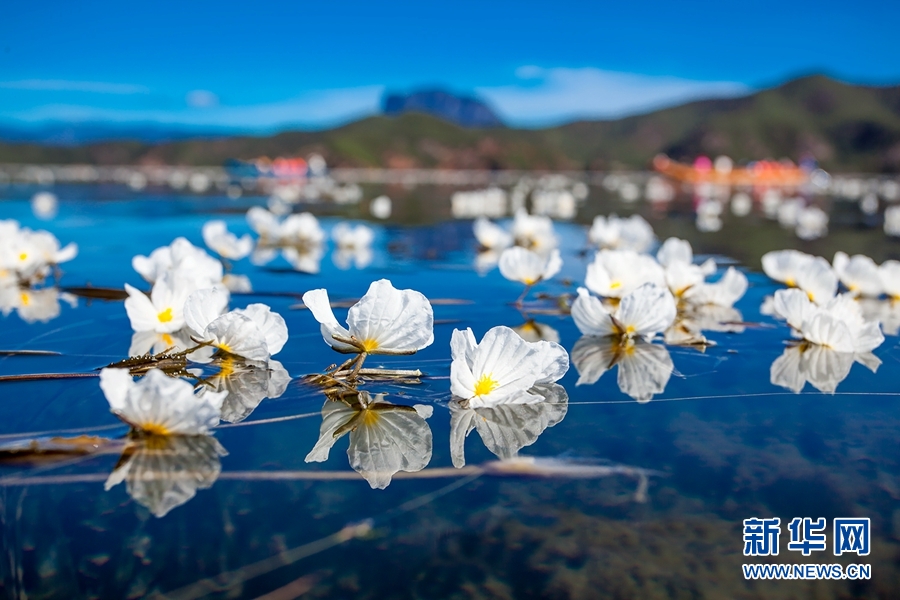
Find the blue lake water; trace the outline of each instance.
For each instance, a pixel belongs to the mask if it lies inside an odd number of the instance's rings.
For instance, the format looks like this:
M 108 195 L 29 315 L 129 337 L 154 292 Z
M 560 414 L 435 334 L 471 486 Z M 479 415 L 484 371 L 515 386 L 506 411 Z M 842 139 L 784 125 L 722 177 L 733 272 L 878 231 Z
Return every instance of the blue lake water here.
M 295 272 L 280 258 L 261 268 L 241 259 L 232 270 L 250 277 L 255 293 L 232 296 L 232 308 L 263 301 L 285 317 L 291 338 L 277 358 L 293 378 L 281 396 L 264 400 L 236 426 L 225 424 L 214 433 L 227 455 L 200 448 L 203 483 L 193 497 L 159 517 L 129 495 L 125 482 L 103 489 L 119 459 L 118 450 L 81 458 L 0 467 L 0 520 L 2 595 L 21 598 L 257 597 L 277 590 L 278 597 L 438 598 L 442 597 L 605 598 L 890 598 L 900 595 L 900 474 L 897 337 L 888 335 L 875 354 L 882 362 L 876 374 L 856 363 L 831 395 L 806 385 L 800 395 L 770 382 L 770 366 L 787 350 L 788 326 L 759 313 L 763 299 L 780 287 L 756 270 L 761 251 L 796 243 L 766 223 L 744 229 L 729 223 L 719 234 L 697 234 L 689 216 L 677 212 L 647 216 L 661 238 L 674 233 L 691 240 L 696 253 L 741 258 L 751 286 L 736 306 L 747 326 L 743 333 L 705 332 L 714 345 L 705 349 L 667 347 L 675 369 L 663 392 L 643 404 L 619 390 L 617 366 L 590 385 L 575 385 L 580 375 L 574 366 L 561 381 L 569 400 L 520 454 L 647 470 L 646 494 L 630 472 L 592 478 L 508 476 L 468 469 L 454 473 L 450 453 L 449 340 L 454 328 L 471 327 L 478 339 L 493 325 L 520 326 L 532 319 L 555 330 L 569 353 L 581 337 L 572 320 L 532 294 L 523 311 L 512 305 L 522 289 L 493 270 L 481 275 L 475 270 L 476 245 L 469 220 L 426 219 L 420 224 L 377 224 L 372 262 L 364 269 L 339 269 L 329 247 L 316 275 Z M 414 288 L 434 301 L 435 343 L 412 357 L 370 358 L 365 365 L 425 371 L 420 385 L 372 381 L 363 387 L 395 404 L 434 406 L 427 424 L 434 444 L 424 477 L 397 475 L 386 489 L 374 489 L 348 465 L 348 437 L 338 439 L 325 463 L 304 462 L 319 435 L 324 397 L 320 389 L 299 380 L 343 358 L 326 346 L 311 313 L 297 307 L 302 292 L 324 286 L 334 301 L 359 298 L 373 281 L 386 277 L 398 288 Z M 238 235 L 250 231 L 242 213 L 265 199 L 138 195 L 85 186 L 60 189 L 59 216 L 44 222 L 32 216 L 28 187 L 7 188 L 0 203 L 0 216 L 79 244 L 79 256 L 64 266 L 60 286 L 149 287 L 131 267 L 131 259 L 183 236 L 202 248 L 201 227 L 210 218 L 223 218 Z M 122 302 L 80 298 L 61 301 L 59 315 L 45 322 L 27 322 L 14 312 L 0 319 L 0 350 L 50 350 L 59 356 L 0 356 L 0 376 L 33 373 L 87 373 L 128 356 L 132 333 Z M 873 543 L 869 557 L 833 556 L 830 549 L 807 558 L 786 549 L 787 529 L 776 562 L 871 563 L 871 581 L 746 582 L 740 564 L 753 561 L 743 556 L 742 520 L 754 517 L 811 518 L 870 517 Z M 110 411 L 96 377 L 0 383 L 0 443 L 75 430 L 116 439 L 128 431 Z M 564 265 L 561 273 L 534 293 L 573 294 L 589 262 L 583 224 L 556 223 Z M 835 249 L 858 251 L 874 233 L 848 229 L 805 247 L 830 259 Z M 466 464 L 477 467 L 497 459 L 474 430 L 465 441 Z M 897 249 L 878 237 L 876 260 L 890 257 Z M 343 216 L 321 216 L 326 232 Z M 340 322 L 347 308 L 335 309 Z

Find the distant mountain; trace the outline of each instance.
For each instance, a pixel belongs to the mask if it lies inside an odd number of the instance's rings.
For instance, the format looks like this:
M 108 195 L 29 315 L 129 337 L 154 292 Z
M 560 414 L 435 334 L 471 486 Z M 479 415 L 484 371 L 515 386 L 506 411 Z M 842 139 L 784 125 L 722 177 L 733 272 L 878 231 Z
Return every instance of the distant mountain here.
M 520 130 L 501 127 L 484 129 L 464 128 L 445 120 L 413 112 L 394 117 L 370 117 L 332 130 L 311 132 L 286 132 L 267 137 L 228 137 L 210 140 L 194 139 L 152 144 L 141 142 L 102 142 L 67 148 L 15 143 L 0 143 L 0 162 L 128 164 L 134 163 L 219 164 L 230 158 L 303 155 L 319 151 L 332 166 L 366 166 L 498 169 L 586 169 L 647 168 L 655 154 L 663 152 L 677 159 L 692 159 L 699 154 L 727 154 L 739 162 L 767 158 L 814 156 L 824 168 L 839 171 L 900 172 L 900 87 L 851 86 L 822 76 L 811 76 L 740 98 L 699 101 L 642 115 L 609 121 L 583 121 L 543 130 Z
M 389 94 L 385 96 L 383 103 L 383 111 L 386 116 L 397 116 L 411 112 L 431 115 L 462 127 L 485 128 L 494 128 L 504 126 L 502 122 L 488 105 L 476 99 L 467 97 L 457 96 L 442 90 L 434 89 L 418 91 L 407 95 L 399 94 Z

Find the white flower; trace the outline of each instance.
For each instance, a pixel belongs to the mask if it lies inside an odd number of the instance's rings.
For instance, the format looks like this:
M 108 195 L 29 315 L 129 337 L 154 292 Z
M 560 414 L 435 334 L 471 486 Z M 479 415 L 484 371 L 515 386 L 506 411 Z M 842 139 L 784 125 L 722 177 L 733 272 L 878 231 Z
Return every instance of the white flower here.
M 488 407 L 474 408 L 469 404 L 453 399 L 449 404 L 451 423 L 450 440 L 452 463 L 459 469 L 465 465 L 465 440 L 473 429 L 477 431 L 487 449 L 503 460 L 515 457 L 520 449 L 535 443 L 544 430 L 561 422 L 567 413 L 568 396 L 564 388 L 557 384 L 538 384 L 528 392 L 541 398 L 539 402 L 527 404 L 504 404 Z
M 558 244 L 551 218 L 544 216 L 531 216 L 523 209 L 518 209 L 515 214 L 512 226 L 512 234 L 517 245 L 539 252 L 545 252 L 555 248 Z
M 499 268 L 502 275 L 510 281 L 517 281 L 529 286 L 551 278 L 559 271 L 562 265 L 562 261 L 558 250 L 554 248 L 547 257 L 519 246 L 505 249 L 499 258 Z
M 772 251 L 763 255 L 762 264 L 764 272 L 771 278 L 792 287 L 797 287 L 806 292 L 811 300 L 819 304 L 825 304 L 834 297 L 837 290 L 838 280 L 829 263 L 824 258 L 816 257 L 794 250 Z
M 246 234 L 239 238 L 227 230 L 226 222 L 219 220 L 213 220 L 204 224 L 202 230 L 202 234 L 204 241 L 208 247 L 224 258 L 234 260 L 239 260 L 249 255 L 253 248 L 253 240 L 250 236 Z
M 47 231 L 33 231 L 27 228 L 20 228 L 18 222 L 12 220 L 0 221 L 0 283 L 20 281 L 24 283 L 39 281 L 47 276 L 51 268 L 74 258 L 79 250 L 73 242 L 62 249 L 57 238 Z
M 343 222 L 336 224 L 332 230 L 332 238 L 339 249 L 355 249 L 368 248 L 372 243 L 374 239 L 374 231 L 369 227 L 363 224 L 351 225 Z
M 252 284 L 249 278 L 245 275 L 229 274 L 224 275 L 222 283 L 230 292 L 239 293 L 248 293 L 252 292 Z
M 623 219 L 612 213 L 608 218 L 601 215 L 595 217 L 588 235 L 590 242 L 602 249 L 626 249 L 641 253 L 648 251 L 652 245 L 655 238 L 653 230 L 649 223 L 637 214 Z
M 198 489 L 206 489 L 212 486 L 221 472 L 220 457 L 228 454 L 214 437 L 192 435 L 188 436 L 154 436 L 153 441 L 143 440 L 130 444 L 103 487 L 107 491 L 125 480 L 127 492 L 135 501 L 149 509 L 155 517 L 162 518 L 173 509 L 184 504 L 194 497 Z
M 664 346 L 639 340 L 628 339 L 623 341 L 612 337 L 583 336 L 576 343 L 572 351 L 572 361 L 580 375 L 577 385 L 592 385 L 607 371 L 618 365 L 618 385 L 621 391 L 641 403 L 650 401 L 654 395 L 662 393 L 667 385 L 674 367 L 670 354 Z
M 185 238 L 179 237 L 168 246 L 157 248 L 148 256 L 137 255 L 132 260 L 132 266 L 147 282 L 154 283 L 167 273 L 176 273 L 186 281 L 191 282 L 193 290 L 208 288 L 221 283 L 223 279 L 223 268 L 221 263 L 212 257 L 202 249 L 194 246 Z
M 546 341 L 526 342 L 512 329 L 498 325 L 487 332 L 481 342 L 477 343 L 471 329 L 454 330 L 451 340 L 451 391 L 456 397 L 466 401 L 469 407 L 474 408 L 510 403 L 521 404 L 540 402 L 542 398 L 527 391 L 536 384 L 556 382 L 565 374 L 569 365 L 568 353 L 558 344 Z
M 893 300 L 900 300 L 900 261 L 892 260 L 887 260 L 879 266 L 879 278 L 883 292 Z
M 290 215 L 281 222 L 274 214 L 260 207 L 251 207 L 246 216 L 249 226 L 261 237 L 261 243 L 265 245 L 281 246 L 288 245 L 321 245 L 325 239 L 325 234 L 314 215 L 308 212 Z
M 775 294 L 773 306 L 776 316 L 785 319 L 794 331 L 795 335 L 811 343 L 825 346 L 838 352 L 859 353 L 871 352 L 885 340 L 877 322 L 865 322 L 859 304 L 848 294 L 839 295 L 822 306 L 817 306 L 799 289 L 778 290 Z
M 585 280 L 586 287 L 600 296 L 610 298 L 620 298 L 646 283 L 653 283 L 661 287 L 666 286 L 664 269 L 651 257 L 628 250 L 601 250 L 595 257 L 593 262 L 588 265 Z
M 576 325 L 582 334 L 594 336 L 615 336 L 621 338 L 643 338 L 649 340 L 659 333 L 667 329 L 675 320 L 677 308 L 674 298 L 668 290 L 655 284 L 645 284 L 626 295 L 621 301 L 615 311 L 610 313 L 599 299 L 589 294 L 588 289 L 578 287 L 578 295 L 572 305 L 571 312 Z
M 188 349 L 196 345 L 191 339 L 191 331 L 186 327 L 178 331 L 173 332 L 137 331 L 133 334 L 129 351 L 129 356 L 134 357 L 146 354 L 156 354 L 165 351 L 177 352 Z
M 900 206 L 891 206 L 886 208 L 884 214 L 884 226 L 883 224 L 884 231 L 887 235 L 895 237 L 900 237 Z
M 152 435 L 206 435 L 219 423 L 221 406 L 226 393 L 208 393 L 201 397 L 195 395 L 193 386 L 186 381 L 168 376 L 158 369 L 150 369 L 139 382 L 135 382 L 127 369 L 105 368 L 100 372 L 100 385 L 113 413 L 132 427 Z
M 371 263 L 373 256 L 371 245 L 374 239 L 374 233 L 372 229 L 362 224 L 354 226 L 344 223 L 339 223 L 332 229 L 332 238 L 338 247 L 333 256 L 333 261 L 338 268 L 346 271 L 352 264 L 358 269 L 363 269 Z
M 832 265 L 838 278 L 853 296 L 878 297 L 883 291 L 881 276 L 878 266 L 871 258 L 863 255 L 855 255 L 851 258 L 845 253 L 839 251 L 835 254 Z
M 822 209 L 813 206 L 800 209 L 797 218 L 797 223 L 795 233 L 800 239 L 807 240 L 817 239 L 823 237 L 827 234 L 828 216 Z
M 184 305 L 189 295 L 194 291 L 193 285 L 185 278 L 176 273 L 163 275 L 156 281 L 149 296 L 125 283 L 125 289 L 129 296 L 125 301 L 125 308 L 133 330 L 137 332 L 146 332 L 169 333 L 177 331 L 183 328 L 185 324 L 184 315 Z
M 665 279 L 670 291 L 676 296 L 680 297 L 695 287 L 702 284 L 707 276 L 715 272 L 716 262 L 710 258 L 701 265 L 693 265 L 693 253 L 689 242 L 676 238 L 669 238 L 662 245 L 657 253 L 657 260 L 665 270 Z
M 490 250 L 502 250 L 512 245 L 513 241 L 513 236 L 498 225 L 483 217 L 478 217 L 473 224 L 473 232 L 477 240 L 482 248 Z
M 724 307 L 732 307 L 745 293 L 749 285 L 746 275 L 733 267 L 729 267 L 724 274 L 717 282 L 711 283 L 702 282 L 686 290 L 682 297 L 686 301 L 696 305 L 714 305 Z
M 189 296 L 184 306 L 184 317 L 186 325 L 196 333 L 198 338 L 226 353 L 257 361 L 267 361 L 271 356 L 280 352 L 289 337 L 284 319 L 264 304 L 250 304 L 244 309 L 236 309 L 221 315 L 227 306 L 228 300 L 227 294 L 219 288 L 211 288 L 195 292 Z
M 425 420 L 433 414 L 433 407 L 425 405 L 405 406 L 394 405 L 384 400 L 384 394 L 377 395 L 373 400 L 367 392 L 361 391 L 358 396 L 359 403 L 347 404 L 343 402 L 327 401 L 322 409 L 323 420 L 320 429 L 320 436 L 315 446 L 305 458 L 305 462 L 322 462 L 327 460 L 331 448 L 338 439 L 349 432 L 350 441 L 347 454 L 352 468 L 365 478 L 373 489 L 384 489 L 389 485 L 394 474 L 399 471 L 414 472 L 422 470 L 431 460 L 433 442 L 430 428 Z
M 434 340 L 433 329 L 433 310 L 426 297 L 415 290 L 396 290 L 389 281 L 383 279 L 372 283 L 367 292 L 349 311 L 347 319 L 348 328 L 341 326 L 333 314 L 326 289 L 312 290 L 304 294 L 302 299 L 320 325 L 322 336 L 331 347 L 342 353 L 360 353 L 363 347 L 367 354 L 411 354 L 432 344 Z M 358 347 L 344 341 L 336 340 L 334 336 L 359 343 Z
M 57 214 L 58 210 L 58 200 L 55 194 L 46 191 L 42 191 L 33 195 L 31 199 L 31 208 L 35 216 L 43 220 L 53 219 Z

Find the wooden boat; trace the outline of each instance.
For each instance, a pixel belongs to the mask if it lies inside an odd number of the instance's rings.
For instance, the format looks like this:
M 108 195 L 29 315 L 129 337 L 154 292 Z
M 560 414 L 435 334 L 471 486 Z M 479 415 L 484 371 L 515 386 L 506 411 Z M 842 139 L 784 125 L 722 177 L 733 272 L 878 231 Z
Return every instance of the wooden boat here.
M 724 171 L 715 170 L 709 161 L 699 161 L 693 165 L 677 162 L 664 155 L 659 155 L 653 159 L 653 166 L 656 171 L 674 180 L 692 184 L 707 183 L 732 186 L 789 187 L 796 187 L 806 183 L 808 176 L 807 172 L 794 164 L 786 164 L 775 161 L 757 161 L 747 166 Z

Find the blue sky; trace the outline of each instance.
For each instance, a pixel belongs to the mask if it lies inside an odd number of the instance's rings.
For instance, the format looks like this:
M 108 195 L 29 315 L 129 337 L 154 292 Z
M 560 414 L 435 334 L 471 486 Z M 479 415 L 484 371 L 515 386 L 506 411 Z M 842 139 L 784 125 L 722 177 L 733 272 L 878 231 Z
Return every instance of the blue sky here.
M 470 2 L 339 2 L 297 3 L 171 2 L 167 0 L 142 4 L 105 1 L 70 3 L 14 2 L 5 7 L 0 27 L 0 124 L 34 125 L 49 121 L 157 122 L 200 129 L 231 128 L 263 132 L 289 127 L 323 128 L 377 111 L 383 92 L 436 86 L 485 98 L 510 125 L 539 126 L 579 118 L 612 118 L 705 96 L 739 94 L 818 71 L 855 83 L 900 84 L 900 46 L 893 31 L 900 20 L 900 2 L 703 2 Z

